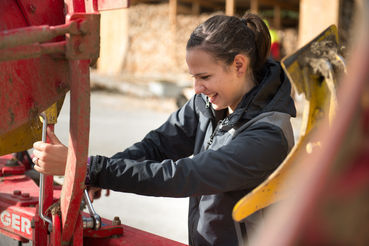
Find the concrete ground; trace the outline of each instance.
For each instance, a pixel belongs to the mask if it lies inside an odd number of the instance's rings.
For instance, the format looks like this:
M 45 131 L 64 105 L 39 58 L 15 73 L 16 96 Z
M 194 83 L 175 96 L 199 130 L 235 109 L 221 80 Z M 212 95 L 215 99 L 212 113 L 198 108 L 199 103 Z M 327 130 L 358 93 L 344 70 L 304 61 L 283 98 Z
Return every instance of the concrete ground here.
M 142 98 L 112 93 L 98 91 L 91 93 L 91 111 L 89 155 L 98 155 L 110 156 L 141 140 L 145 135 L 149 131 L 160 126 L 176 108 L 174 100 L 168 99 Z M 133 194 L 116 192 L 111 191 L 109 197 L 103 196 L 99 199 L 94 201 L 93 205 L 97 213 L 101 216 L 112 220 L 115 216 L 119 216 L 122 222 L 127 225 L 175 240 L 183 243 L 187 243 L 187 220 L 188 198 L 173 198 L 151 197 L 137 195 Z M 68 144 L 69 114 L 69 95 L 67 95 L 66 100 L 55 127 L 55 132 L 62 142 Z

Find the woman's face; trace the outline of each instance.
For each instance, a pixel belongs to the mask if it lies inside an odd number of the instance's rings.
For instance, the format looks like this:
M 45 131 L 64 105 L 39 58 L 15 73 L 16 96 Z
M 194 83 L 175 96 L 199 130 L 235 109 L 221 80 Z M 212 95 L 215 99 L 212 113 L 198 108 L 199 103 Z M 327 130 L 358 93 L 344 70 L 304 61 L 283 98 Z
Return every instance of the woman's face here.
M 248 68 L 248 61 L 247 57 L 243 56 L 246 59 L 236 60 L 230 65 L 226 65 L 225 63 L 218 61 L 207 52 L 199 48 L 194 48 L 187 50 L 186 61 L 189 69 L 189 73 L 194 77 L 194 88 L 196 95 L 201 93 L 207 96 L 213 107 L 216 110 L 224 109 L 228 107 L 231 114 L 233 112 L 241 100 L 244 94 L 250 90 L 253 86 L 253 83 L 247 82 L 245 74 Z

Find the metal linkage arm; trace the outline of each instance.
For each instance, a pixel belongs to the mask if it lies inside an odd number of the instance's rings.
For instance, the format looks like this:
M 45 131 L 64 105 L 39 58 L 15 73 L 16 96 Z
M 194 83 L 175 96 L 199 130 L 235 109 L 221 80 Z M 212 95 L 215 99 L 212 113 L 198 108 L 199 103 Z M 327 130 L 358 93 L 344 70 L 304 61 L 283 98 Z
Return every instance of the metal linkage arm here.
M 99 35 L 100 31 L 100 15 L 97 13 L 78 13 L 67 16 L 66 24 L 54 26 L 49 26 L 45 25 L 41 26 L 36 26 L 7 30 L 0 32 L 0 61 L 16 60 L 21 59 L 36 58 L 46 54 L 61 54 L 65 58 L 73 60 L 91 60 L 92 64 L 99 57 L 99 45 L 100 39 Z M 48 42 L 54 38 L 65 34 L 65 41 L 55 42 Z
M 60 54 L 64 55 L 66 47 L 66 41 L 62 41 L 60 42 L 41 44 L 34 44 L 26 46 L 16 47 L 5 49 L 0 50 L 0 61 L 6 61 L 23 59 L 36 58 L 42 56 L 40 55 L 53 54 Z
M 7 30 L 0 32 L 0 49 L 6 49 L 19 46 L 36 43 L 40 43 L 52 40 L 53 38 L 70 33 L 76 35 L 80 33 L 77 22 L 73 21 L 66 24 L 54 26 L 46 26 L 48 25 L 25 27 L 27 28 L 22 28 Z
M 48 217 L 43 214 L 43 207 L 44 199 L 45 185 L 44 187 L 45 178 L 44 174 L 40 173 L 40 181 L 39 200 L 39 214 L 41 219 L 46 222 L 52 225 L 52 220 Z M 40 114 L 43 119 L 42 138 L 42 142 L 46 142 L 46 134 L 47 122 L 47 118 L 45 114 L 43 113 Z

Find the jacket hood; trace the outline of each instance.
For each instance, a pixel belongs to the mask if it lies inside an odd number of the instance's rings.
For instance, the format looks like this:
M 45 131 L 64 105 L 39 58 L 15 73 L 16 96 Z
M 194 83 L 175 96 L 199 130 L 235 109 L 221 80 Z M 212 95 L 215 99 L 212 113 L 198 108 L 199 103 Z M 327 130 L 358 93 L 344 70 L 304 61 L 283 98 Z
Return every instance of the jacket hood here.
M 241 119 L 249 120 L 262 113 L 274 111 L 288 114 L 292 117 L 296 117 L 296 111 L 294 102 L 291 96 L 291 85 L 289 80 L 282 68 L 279 62 L 269 59 L 268 59 L 264 67 L 262 74 L 262 78 L 258 85 L 257 85 L 247 93 L 243 97 L 241 101 L 233 113 L 228 118 L 229 124 L 233 125 Z M 215 112 L 215 110 L 210 110 L 208 106 L 205 106 L 209 104 L 207 97 L 202 94 L 198 99 L 202 98 L 202 104 L 206 108 L 200 111 L 209 117 L 213 117 L 221 112 Z
M 250 92 L 245 95 L 236 109 L 237 110 L 243 111 L 246 109 L 244 117 L 248 119 L 253 118 L 259 114 L 267 112 L 275 111 L 289 114 L 292 118 L 296 116 L 296 111 L 294 102 L 291 96 L 291 84 L 287 76 L 283 70 L 279 62 L 275 61 L 271 59 L 268 59 L 264 68 L 263 73 L 263 78 L 258 85 L 253 88 Z

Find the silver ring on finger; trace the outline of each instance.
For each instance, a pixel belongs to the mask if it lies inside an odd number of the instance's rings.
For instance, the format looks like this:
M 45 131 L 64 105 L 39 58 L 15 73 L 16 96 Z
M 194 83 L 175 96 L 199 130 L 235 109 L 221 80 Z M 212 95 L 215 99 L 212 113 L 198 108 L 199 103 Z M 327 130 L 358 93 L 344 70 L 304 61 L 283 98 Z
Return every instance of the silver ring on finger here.
M 37 157 L 33 157 L 32 160 L 33 163 L 38 166 L 38 162 L 39 158 Z

